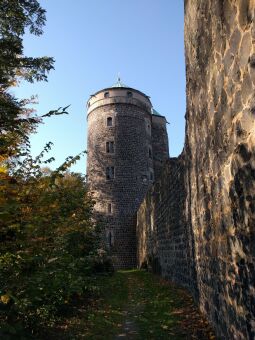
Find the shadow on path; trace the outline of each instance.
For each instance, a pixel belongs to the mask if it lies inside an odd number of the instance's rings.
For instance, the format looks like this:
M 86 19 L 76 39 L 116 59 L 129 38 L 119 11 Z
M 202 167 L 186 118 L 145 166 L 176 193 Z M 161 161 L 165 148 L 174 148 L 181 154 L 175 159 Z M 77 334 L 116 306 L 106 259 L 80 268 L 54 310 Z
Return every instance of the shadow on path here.
M 192 298 L 185 290 L 149 273 L 142 271 L 122 271 L 118 274 L 125 277 L 125 282 L 127 286 L 128 294 L 128 301 L 124 308 L 123 314 L 124 320 L 119 331 L 114 339 L 180 339 L 197 339 L 201 340 L 216 339 L 207 322 L 202 316 L 193 302 Z

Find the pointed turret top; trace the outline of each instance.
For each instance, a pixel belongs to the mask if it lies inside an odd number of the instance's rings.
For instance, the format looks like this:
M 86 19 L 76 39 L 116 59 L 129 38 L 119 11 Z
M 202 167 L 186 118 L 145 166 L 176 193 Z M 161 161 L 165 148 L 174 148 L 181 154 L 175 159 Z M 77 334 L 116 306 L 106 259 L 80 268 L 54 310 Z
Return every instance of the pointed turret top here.
M 129 88 L 128 86 L 121 82 L 120 74 L 119 76 L 118 74 L 117 82 L 112 85 L 112 88 L 120 87 Z

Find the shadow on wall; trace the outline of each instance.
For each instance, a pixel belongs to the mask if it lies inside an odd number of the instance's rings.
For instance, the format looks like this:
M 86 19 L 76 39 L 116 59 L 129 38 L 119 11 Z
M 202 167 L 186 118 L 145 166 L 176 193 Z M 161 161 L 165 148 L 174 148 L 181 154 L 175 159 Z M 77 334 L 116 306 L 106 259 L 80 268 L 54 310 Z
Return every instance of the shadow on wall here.
M 194 257 L 194 238 L 191 232 L 189 221 L 186 217 L 186 202 L 186 198 L 184 170 L 184 159 L 182 155 L 178 158 L 171 158 L 166 162 L 160 178 L 154 185 L 148 193 L 138 212 L 137 223 L 137 233 L 138 267 L 147 268 L 169 280 L 176 282 L 189 289 L 195 298 L 198 299 L 198 293 L 196 285 L 196 273 Z

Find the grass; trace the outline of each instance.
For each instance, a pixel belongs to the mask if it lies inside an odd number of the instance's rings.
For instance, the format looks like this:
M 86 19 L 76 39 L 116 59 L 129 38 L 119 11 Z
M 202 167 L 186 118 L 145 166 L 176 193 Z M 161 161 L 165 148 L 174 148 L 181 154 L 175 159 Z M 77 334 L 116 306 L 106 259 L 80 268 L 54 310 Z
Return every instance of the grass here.
M 174 340 L 189 339 L 216 339 L 207 323 L 202 317 L 195 306 L 191 297 L 185 290 L 175 286 L 145 271 L 133 270 L 131 271 L 120 271 L 109 277 L 102 277 L 98 279 L 99 293 L 97 299 L 90 302 L 78 309 L 76 315 L 67 319 L 59 329 L 59 336 L 55 335 L 54 339 L 81 339 L 106 340 L 115 339 L 118 334 L 122 334 L 122 337 L 128 339 L 170 339 Z M 125 329 L 124 325 L 127 317 L 132 324 L 130 333 Z
M 171 339 L 175 340 L 184 339 L 214 339 L 213 333 L 210 330 L 207 322 L 202 318 L 194 304 L 191 296 L 184 290 L 158 277 L 143 271 L 134 271 L 132 272 L 122 272 L 122 275 L 127 277 L 126 282 L 128 282 L 130 298 L 128 307 L 131 311 L 137 327 L 138 333 L 135 339 Z

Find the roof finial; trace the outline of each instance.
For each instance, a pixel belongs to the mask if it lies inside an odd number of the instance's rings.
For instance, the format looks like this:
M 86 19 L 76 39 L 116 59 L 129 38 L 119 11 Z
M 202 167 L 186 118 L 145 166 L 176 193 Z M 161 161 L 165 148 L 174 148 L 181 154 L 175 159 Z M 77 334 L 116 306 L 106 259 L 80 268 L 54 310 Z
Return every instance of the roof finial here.
M 118 71 L 117 82 L 112 86 L 113 88 L 120 87 L 128 88 L 129 87 L 121 82 L 120 74 Z

